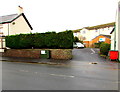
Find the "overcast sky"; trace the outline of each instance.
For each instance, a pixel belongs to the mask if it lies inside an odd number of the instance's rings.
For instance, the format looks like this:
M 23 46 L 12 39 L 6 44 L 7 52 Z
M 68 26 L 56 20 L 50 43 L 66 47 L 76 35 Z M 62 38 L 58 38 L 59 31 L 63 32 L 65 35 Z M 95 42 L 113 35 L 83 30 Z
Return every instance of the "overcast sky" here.
M 24 8 L 24 12 L 26 16 L 33 28 L 33 32 L 40 32 L 53 31 L 60 32 L 58 31 L 72 30 L 79 29 L 83 27 L 92 26 L 113 22 L 115 21 L 115 19 L 117 4 L 118 0 L 2 0 L 0 6 L 0 16 L 5 15 L 7 15 L 17 13 L 17 6 L 19 5 L 23 7 Z

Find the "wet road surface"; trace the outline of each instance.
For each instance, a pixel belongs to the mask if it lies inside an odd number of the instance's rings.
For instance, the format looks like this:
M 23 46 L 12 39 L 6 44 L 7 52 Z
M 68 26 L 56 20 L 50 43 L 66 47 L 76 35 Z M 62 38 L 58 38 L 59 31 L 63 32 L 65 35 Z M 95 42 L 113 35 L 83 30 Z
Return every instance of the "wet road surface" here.
M 2 62 L 2 84 L 3 90 L 117 90 L 118 88 L 118 73 L 119 69 L 118 67 L 118 63 L 110 61 L 100 57 L 97 53 L 99 51 L 96 49 L 86 48 L 84 49 L 74 49 L 73 52 L 73 59 L 69 61 L 69 63 L 61 65 L 55 65 L 35 64 L 27 63 L 7 62 Z M 97 64 L 91 64 L 91 62 L 97 62 Z

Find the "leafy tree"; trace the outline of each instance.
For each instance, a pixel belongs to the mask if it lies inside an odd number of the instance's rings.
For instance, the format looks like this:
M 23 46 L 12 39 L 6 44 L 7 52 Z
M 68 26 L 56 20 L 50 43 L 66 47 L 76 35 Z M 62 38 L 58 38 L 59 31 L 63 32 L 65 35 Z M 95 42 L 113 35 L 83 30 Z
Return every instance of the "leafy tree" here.
M 78 37 L 74 37 L 74 42 L 79 42 L 83 43 L 83 41 L 79 40 Z

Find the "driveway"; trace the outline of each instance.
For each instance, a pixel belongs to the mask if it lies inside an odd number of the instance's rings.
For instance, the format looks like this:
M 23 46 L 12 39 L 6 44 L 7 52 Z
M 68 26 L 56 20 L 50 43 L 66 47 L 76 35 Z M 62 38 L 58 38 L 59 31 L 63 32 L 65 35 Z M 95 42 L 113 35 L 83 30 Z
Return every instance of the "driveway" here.
M 82 61 L 86 62 L 84 61 L 89 62 L 104 62 L 109 61 L 99 56 L 98 51 L 99 53 L 99 49 L 91 48 L 85 48 L 83 49 L 73 49 L 73 60 L 78 61 Z
M 103 58 L 99 57 L 98 53 L 97 55 L 98 50 L 96 49 L 86 48 L 84 49 L 74 49 L 73 52 L 73 59 L 68 61 L 70 62 L 69 63 L 61 65 L 56 65 L 36 64 L 27 63 L 7 62 L 2 62 L 2 86 L 4 90 L 117 90 L 118 88 L 118 71 L 119 71 L 118 67 L 118 63 L 114 62 L 112 62 Z M 97 62 L 97 64 L 91 64 L 91 62 Z

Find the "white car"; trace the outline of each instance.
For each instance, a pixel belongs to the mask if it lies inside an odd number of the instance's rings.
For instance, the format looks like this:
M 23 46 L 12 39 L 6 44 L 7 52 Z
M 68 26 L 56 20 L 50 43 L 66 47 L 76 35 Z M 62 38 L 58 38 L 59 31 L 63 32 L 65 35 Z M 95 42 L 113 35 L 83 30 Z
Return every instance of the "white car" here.
M 84 48 L 84 45 L 82 43 L 78 42 L 77 41 L 75 45 L 74 43 L 74 47 L 77 48 Z

